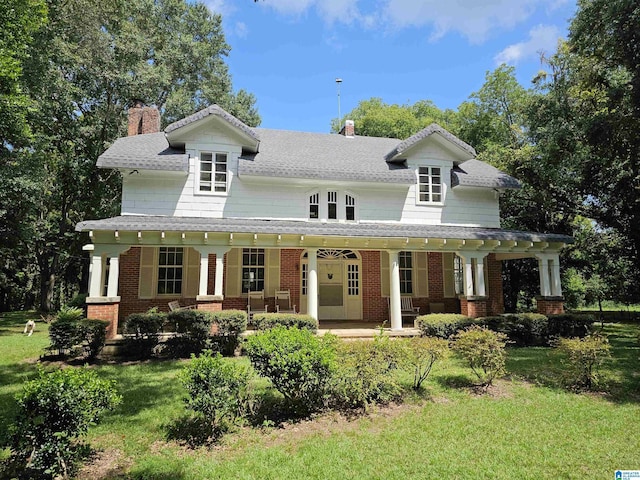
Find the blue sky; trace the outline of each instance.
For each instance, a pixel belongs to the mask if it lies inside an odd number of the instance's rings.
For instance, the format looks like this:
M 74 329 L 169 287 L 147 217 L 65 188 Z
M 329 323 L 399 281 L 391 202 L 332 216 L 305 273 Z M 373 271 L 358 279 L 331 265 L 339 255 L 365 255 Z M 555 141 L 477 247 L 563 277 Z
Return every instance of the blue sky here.
M 338 109 L 336 78 L 341 78 L 341 111 L 343 115 L 355 107 L 360 100 L 378 96 L 388 103 L 413 103 L 419 100 L 432 100 L 439 108 L 455 108 L 484 83 L 486 73 L 504 62 L 515 66 L 519 81 L 527 88 L 535 74 L 544 67 L 540 62 L 539 52 L 554 53 L 559 38 L 566 37 L 568 23 L 577 8 L 573 0 L 263 0 L 206 0 L 210 9 L 222 14 L 226 38 L 232 49 L 227 60 L 235 89 L 245 88 L 256 96 L 263 127 L 328 133 L 332 117 L 337 117 Z

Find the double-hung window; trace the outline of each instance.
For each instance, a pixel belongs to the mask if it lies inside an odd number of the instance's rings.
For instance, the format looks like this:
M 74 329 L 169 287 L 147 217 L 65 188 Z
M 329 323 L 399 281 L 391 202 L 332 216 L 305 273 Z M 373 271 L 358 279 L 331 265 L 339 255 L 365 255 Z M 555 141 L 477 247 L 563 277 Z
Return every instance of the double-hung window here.
M 309 196 L 309 218 L 312 219 L 318 219 L 319 217 L 319 193 L 315 193 Z
M 418 201 L 421 203 L 442 203 L 442 171 L 441 167 L 422 166 L 418 168 Z
M 408 251 L 400 251 L 399 254 L 399 263 L 400 285 L 400 290 L 401 294 L 409 295 L 413 293 L 413 282 L 412 273 L 413 265 L 412 252 Z
M 337 192 L 333 191 L 329 191 L 327 194 L 327 205 L 328 211 L 327 218 L 330 220 L 334 220 L 338 218 L 338 196 Z
M 157 294 L 161 295 L 166 294 L 180 295 L 182 293 L 183 277 L 183 262 L 184 252 L 182 247 L 160 247 L 158 254 L 158 273 Z
M 242 255 L 242 293 L 246 293 L 250 291 L 260 291 L 265 289 L 265 250 L 260 248 L 244 248 Z
M 228 157 L 226 153 L 200 152 L 199 184 L 198 188 L 199 192 L 227 193 L 228 161 Z
M 356 200 L 354 196 L 345 193 L 345 220 L 350 221 L 355 221 L 355 216 Z

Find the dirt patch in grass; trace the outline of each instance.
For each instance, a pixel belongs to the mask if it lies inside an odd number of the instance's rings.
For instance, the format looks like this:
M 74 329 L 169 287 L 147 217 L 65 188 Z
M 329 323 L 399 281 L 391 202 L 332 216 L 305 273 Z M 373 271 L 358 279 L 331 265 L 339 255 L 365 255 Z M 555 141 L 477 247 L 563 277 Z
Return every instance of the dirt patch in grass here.
M 120 450 L 112 448 L 94 452 L 90 459 L 85 463 L 78 473 L 77 478 L 82 479 L 101 480 L 109 478 L 115 478 L 124 477 L 133 462 L 129 459 L 125 458 L 123 454 Z

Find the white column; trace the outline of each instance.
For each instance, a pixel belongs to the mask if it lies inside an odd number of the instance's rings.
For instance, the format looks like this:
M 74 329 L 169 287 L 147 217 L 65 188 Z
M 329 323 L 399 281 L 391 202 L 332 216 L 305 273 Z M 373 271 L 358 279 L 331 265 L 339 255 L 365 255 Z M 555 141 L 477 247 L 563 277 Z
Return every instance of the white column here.
M 562 295 L 560 272 L 559 255 L 555 254 L 550 261 L 551 287 L 551 292 L 552 296 L 561 297 Z
M 201 296 L 207 295 L 208 279 L 208 267 L 209 263 L 208 256 L 208 252 L 200 252 L 200 263 L 199 282 L 199 286 L 198 295 Z
M 481 297 L 486 296 L 486 292 L 484 270 L 484 257 L 476 257 L 476 294 Z
M 107 291 L 107 297 L 116 297 L 118 292 L 119 270 L 119 255 L 109 256 L 109 271 Z
M 216 265 L 215 276 L 214 291 L 214 295 L 219 296 L 223 296 L 224 269 L 224 252 L 216 252 Z
M 539 272 L 540 282 L 540 292 L 541 296 L 546 297 L 551 296 L 550 287 L 550 283 L 548 256 L 539 256 L 538 259 Z
M 463 257 L 464 259 L 465 288 L 465 294 L 468 298 L 474 296 L 475 291 L 473 279 L 473 262 L 472 264 L 473 258 L 468 255 Z
M 308 258 L 307 287 L 307 314 L 317 320 L 318 318 L 318 272 L 317 255 L 318 249 L 314 248 L 310 248 L 307 250 Z
M 401 294 L 400 287 L 399 258 L 399 251 L 395 250 L 388 251 L 389 259 L 390 287 L 390 314 L 391 330 L 402 330 Z
M 91 257 L 90 274 L 89 297 L 98 297 L 102 296 L 102 255 L 98 254 L 94 252 Z

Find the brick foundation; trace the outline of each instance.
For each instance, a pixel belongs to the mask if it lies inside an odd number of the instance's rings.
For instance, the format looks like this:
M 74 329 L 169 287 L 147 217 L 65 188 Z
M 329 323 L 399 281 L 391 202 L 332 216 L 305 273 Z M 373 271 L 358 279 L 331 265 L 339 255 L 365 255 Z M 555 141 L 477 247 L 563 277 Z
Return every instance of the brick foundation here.
M 484 317 L 488 315 L 488 297 L 461 297 L 460 300 L 461 310 L 461 314 L 473 318 Z
M 564 301 L 563 297 L 548 297 L 536 296 L 537 306 L 537 312 L 545 315 L 556 314 L 560 314 L 564 313 Z
M 107 328 L 107 339 L 113 339 L 117 333 L 119 314 L 119 302 L 114 302 L 110 303 L 87 303 L 87 318 L 109 321 L 109 325 Z

